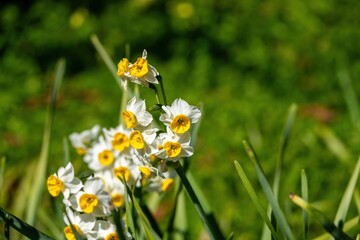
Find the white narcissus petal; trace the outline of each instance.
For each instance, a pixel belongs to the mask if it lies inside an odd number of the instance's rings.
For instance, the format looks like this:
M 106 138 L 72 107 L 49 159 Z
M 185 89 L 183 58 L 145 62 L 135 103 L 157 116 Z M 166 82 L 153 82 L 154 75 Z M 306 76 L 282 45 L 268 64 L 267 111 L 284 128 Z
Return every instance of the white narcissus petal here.
M 58 174 L 61 179 L 65 182 L 71 182 L 74 177 L 74 170 L 72 164 L 71 165 L 70 161 L 64 169 L 63 167 L 59 169 Z
M 140 113 L 139 116 L 139 121 L 140 125 L 144 126 L 148 126 L 152 121 L 153 119 L 152 115 L 148 112 L 142 112 L 144 113 Z
M 184 145 L 186 146 L 182 146 L 182 153 L 179 155 L 182 155 L 184 157 L 188 157 L 193 155 L 193 148 L 190 146 L 188 146 Z
M 103 181 L 99 178 L 92 178 L 87 180 L 84 186 L 84 191 L 89 193 L 96 194 L 101 191 L 104 187 Z
M 79 191 L 83 186 L 83 185 L 80 179 L 79 179 L 75 177 L 71 182 L 68 182 L 64 184 L 69 188 L 71 193 L 75 193 Z
M 65 171 L 64 167 L 60 167 L 57 172 L 57 176 L 58 178 L 62 178 L 65 172 Z
M 143 138 L 144 136 L 144 141 L 149 144 L 152 144 L 155 140 L 157 135 L 156 134 L 158 130 L 159 129 L 155 128 L 153 129 L 148 129 L 142 132 Z

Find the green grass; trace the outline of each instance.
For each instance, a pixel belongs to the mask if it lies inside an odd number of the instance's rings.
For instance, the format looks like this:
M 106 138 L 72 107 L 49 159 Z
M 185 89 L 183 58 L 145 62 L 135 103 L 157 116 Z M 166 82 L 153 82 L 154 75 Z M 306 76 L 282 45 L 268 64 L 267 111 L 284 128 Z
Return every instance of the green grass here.
M 29 187 L 29 178 L 40 152 L 45 118 L 56 61 L 61 57 L 66 58 L 67 68 L 57 102 L 50 147 L 47 174 L 53 173 L 64 161 L 64 139 L 71 133 L 89 128 L 97 123 L 104 127 L 114 126 L 118 122 L 122 96 L 117 83 L 91 43 L 90 36 L 96 34 L 115 63 L 128 53 L 132 62 L 146 47 L 151 62 L 162 75 L 167 96 L 169 102 L 178 97 L 203 105 L 203 117 L 190 167 L 191 172 L 219 222 L 224 233 L 234 232 L 236 239 L 259 239 L 263 226 L 261 218 L 242 184 L 233 164 L 234 160 L 248 159 L 241 143 L 247 138 L 260 159 L 264 174 L 272 187 L 286 117 L 290 104 L 297 103 L 298 112 L 282 164 L 281 181 L 277 198 L 286 216 L 293 216 L 288 219 L 296 239 L 302 237 L 303 222 L 301 211 L 288 200 L 289 192 L 301 193 L 301 170 L 306 170 L 308 186 L 308 200 L 333 220 L 359 155 L 358 101 L 360 86 L 357 80 L 360 73 L 358 40 L 359 36 L 357 16 L 360 6 L 357 1 L 336 2 L 320 1 L 295 1 L 285 4 L 275 1 L 230 1 L 226 2 L 196 1 L 190 4 L 195 12 L 188 18 L 182 18 L 178 10 L 180 2 L 171 1 L 167 4 L 161 1 L 126 1 L 122 4 L 113 1 L 105 6 L 91 1 L 83 5 L 38 0 L 28 6 L 28 10 L 13 3 L 7 3 L 0 9 L 3 34 L 0 56 L 0 87 L 5 90 L 0 93 L 0 118 L 1 155 L 7 158 L 1 193 L 1 206 L 23 219 L 24 208 L 21 197 Z M 262 206 L 266 207 L 268 203 L 251 165 L 241 164 L 259 197 Z M 189 209 L 187 226 L 197 226 L 189 233 L 195 238 L 204 231 L 194 209 Z M 323 228 L 309 217 L 309 239 L 324 233 Z M 73 13 L 82 13 L 85 21 L 78 29 L 69 24 Z M 152 93 L 140 87 L 140 94 L 151 107 L 157 102 Z M 40 197 L 52 214 L 56 211 L 47 195 Z M 360 210 L 351 202 L 347 219 L 352 219 Z M 41 221 L 36 226 L 48 231 Z M 76 159 L 75 153 L 70 150 L 70 159 Z M 62 218 L 56 220 L 61 227 Z M 191 204 L 186 196 L 185 204 Z M 77 158 L 78 169 L 82 168 Z M 14 204 L 8 199 L 17 199 Z

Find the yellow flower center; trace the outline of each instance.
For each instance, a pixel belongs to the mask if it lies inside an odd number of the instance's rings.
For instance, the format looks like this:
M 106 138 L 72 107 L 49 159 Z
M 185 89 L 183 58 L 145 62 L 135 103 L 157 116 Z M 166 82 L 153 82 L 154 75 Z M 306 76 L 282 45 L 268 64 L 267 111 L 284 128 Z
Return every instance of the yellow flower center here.
M 124 196 L 118 193 L 114 194 L 111 197 L 112 203 L 114 206 L 118 208 L 122 206 L 124 202 Z
M 124 134 L 119 132 L 115 134 L 113 139 L 112 141 L 112 145 L 115 150 L 122 151 L 130 145 L 129 138 Z
M 132 112 L 128 111 L 123 111 L 122 113 L 122 117 L 125 123 L 127 128 L 133 128 L 137 125 L 137 121 L 136 117 Z
M 81 155 L 85 155 L 86 153 L 86 149 L 79 147 L 80 148 L 76 148 L 76 150 L 77 154 Z
M 120 167 L 114 168 L 114 173 L 116 177 L 122 180 L 129 181 L 130 177 L 130 171 L 127 167 L 121 166 Z
M 128 70 L 129 62 L 127 58 L 123 58 L 118 64 L 118 68 L 117 75 L 120 76 L 124 76 L 124 75 Z
M 182 147 L 181 149 L 181 144 L 177 142 L 166 142 L 163 147 L 165 150 L 167 156 L 170 157 L 176 157 L 180 154 Z
M 168 191 L 172 188 L 174 184 L 174 180 L 172 178 L 168 178 L 164 180 L 163 181 L 161 186 L 161 190 L 162 192 L 166 192 Z
M 70 225 L 69 225 L 64 228 L 64 233 L 67 240 L 76 240 L 75 234 L 74 234 Z M 76 232 L 81 236 L 84 236 L 83 232 L 81 230 L 76 224 L 72 224 L 73 228 L 75 228 Z
M 170 122 L 170 127 L 173 132 L 181 134 L 184 133 L 190 129 L 191 124 L 190 120 L 187 116 L 183 114 L 180 114 L 176 116 L 175 117 L 171 123 Z
M 135 77 L 140 78 L 144 76 L 148 73 L 148 64 L 146 59 L 142 58 L 138 58 L 136 62 L 130 67 L 130 74 Z
M 136 130 L 134 131 L 130 134 L 130 144 L 136 149 L 143 149 L 145 147 L 145 143 L 142 135 L 140 131 Z
M 120 239 L 118 235 L 115 233 L 112 233 L 108 234 L 105 238 L 105 240 L 119 240 Z
M 47 183 L 47 187 L 49 192 L 51 196 L 55 197 L 59 196 L 59 195 L 64 189 L 64 183 L 58 178 L 54 175 L 52 175 L 48 178 Z
M 111 150 L 105 150 L 101 152 L 98 155 L 98 159 L 100 163 L 104 166 L 108 166 L 113 163 L 114 159 L 114 156 Z
M 151 162 L 155 162 L 153 161 L 157 160 L 157 156 L 155 154 L 151 154 L 150 157 Z
M 149 168 L 144 166 L 140 166 L 139 169 L 139 170 L 146 179 L 147 177 L 147 179 L 151 177 L 151 172 Z
M 85 193 L 81 195 L 79 200 L 80 204 L 80 208 L 81 208 L 83 212 L 87 213 L 91 213 L 95 210 L 94 209 L 98 204 L 98 199 L 96 195 L 92 194 Z

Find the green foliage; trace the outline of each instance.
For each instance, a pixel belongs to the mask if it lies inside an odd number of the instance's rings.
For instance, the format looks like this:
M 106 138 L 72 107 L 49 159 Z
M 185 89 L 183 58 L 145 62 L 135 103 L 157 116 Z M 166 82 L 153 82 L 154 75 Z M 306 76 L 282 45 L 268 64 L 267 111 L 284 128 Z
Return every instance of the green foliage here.
M 13 228 L 22 233 L 22 235 L 28 237 L 29 239 L 40 240 L 49 240 L 54 239 L 49 236 L 37 230 L 37 229 L 23 221 L 1 208 L 0 209 L 0 220 L 8 224 L 8 226 Z M 7 236 L 9 240 L 10 238 L 10 234 Z

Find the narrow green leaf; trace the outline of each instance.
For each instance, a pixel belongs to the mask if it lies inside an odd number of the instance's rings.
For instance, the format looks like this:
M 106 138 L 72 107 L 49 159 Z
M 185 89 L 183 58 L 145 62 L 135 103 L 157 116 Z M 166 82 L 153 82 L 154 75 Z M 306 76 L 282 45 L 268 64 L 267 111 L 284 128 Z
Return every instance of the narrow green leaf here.
M 359 158 L 356 165 L 348 184 L 344 194 L 341 200 L 336 216 L 334 222 L 338 227 L 341 222 L 345 222 L 348 211 L 355 188 L 358 180 L 360 169 L 360 158 Z
M 236 161 L 234 161 L 235 166 L 239 176 L 254 205 L 261 216 L 266 225 L 270 231 L 274 239 L 278 239 L 276 232 L 272 225 L 270 220 L 257 195 L 248 178 L 246 174 L 240 164 Z
M 64 157 L 63 165 L 65 166 L 67 163 L 71 162 L 70 155 L 69 143 L 66 137 L 63 138 L 64 155 Z
M 274 178 L 273 191 L 276 198 L 278 195 L 280 183 L 281 173 L 282 166 L 284 161 L 286 149 L 288 145 L 290 139 L 290 135 L 294 124 L 297 111 L 297 105 L 293 103 L 290 107 L 286 123 L 282 137 L 280 146 L 279 157 L 276 164 L 275 174 Z
M 117 69 L 115 64 L 108 54 L 98 38 L 94 33 L 90 38 L 92 43 L 107 67 L 116 81 L 119 86 L 120 89 L 123 89 L 122 80 L 116 73 L 117 73 Z
M 345 222 L 343 229 L 344 232 L 350 231 L 354 228 L 357 227 L 360 221 L 360 216 L 357 216 Z M 330 234 L 326 232 L 326 233 L 323 234 L 315 238 L 312 239 L 314 240 L 329 240 Z
M 126 208 L 125 214 L 126 224 L 129 228 L 134 239 L 138 239 L 137 234 L 136 228 L 135 227 L 135 223 L 133 217 L 133 205 L 131 199 L 131 192 L 127 190 L 129 189 L 126 187 L 124 187 L 125 195 L 124 193 L 125 199 L 125 210 Z M 123 182 L 124 184 L 126 183 L 124 182 Z
M 112 213 L 113 220 L 116 227 L 117 233 L 120 239 L 121 240 L 126 240 L 124 233 L 126 230 L 121 222 L 121 216 L 122 208 L 118 209 L 115 209 Z
M 33 224 L 35 220 L 40 198 L 43 188 L 45 180 L 48 157 L 50 142 L 53 119 L 55 112 L 55 108 L 57 96 L 65 71 L 65 66 L 66 64 L 64 59 L 60 59 L 56 65 L 55 75 L 55 79 L 53 88 L 51 96 L 51 101 L 48 107 L 47 115 L 43 137 L 41 151 L 37 167 L 36 168 L 33 181 L 32 182 L 32 190 L 29 197 L 26 218 L 26 223 Z
M 173 200 L 174 204 L 174 205 L 170 214 L 169 220 L 167 226 L 165 234 L 163 239 L 166 240 L 170 239 L 177 240 L 182 240 L 186 239 L 184 234 L 188 231 L 187 217 L 186 204 L 183 188 L 183 186 L 180 178 L 175 178 L 175 183 L 174 190 L 175 188 Z
M 175 240 L 186 240 L 187 237 L 186 234 L 188 231 L 187 212 L 185 197 L 185 192 L 183 191 L 181 191 L 179 196 L 178 199 L 177 211 L 176 212 L 174 227 L 176 229 L 176 233 L 174 237 L 172 238 Z
M 234 232 L 231 232 L 227 238 L 225 239 L 228 240 L 233 240 L 235 236 Z
M 355 189 L 354 194 L 354 199 L 355 205 L 360 216 L 360 195 L 359 190 Z
M 13 228 L 27 237 L 34 240 L 45 240 L 54 239 L 49 236 L 45 234 L 38 230 L 34 227 L 21 220 L 15 216 L 11 214 L 2 208 L 0 206 L 0 219 Z
M 119 87 L 122 91 L 122 95 L 120 111 L 119 121 L 121 124 L 122 120 L 121 114 L 125 108 L 128 101 L 128 95 L 132 96 L 133 95 L 129 89 L 127 87 L 125 91 L 125 89 L 122 82 L 122 78 L 117 75 L 117 69 L 116 65 L 108 54 L 98 38 L 94 33 L 90 38 L 92 43 L 102 59 L 114 78 Z M 130 48 L 128 44 L 125 47 L 126 57 L 129 58 L 130 52 Z
M 206 214 L 212 214 L 212 211 L 210 205 L 207 200 L 203 192 L 190 171 L 189 170 L 186 174 L 187 178 L 195 193 L 201 203 L 202 206 Z
M 217 233 L 221 234 L 221 229 L 220 231 L 219 225 L 214 215 L 214 213 L 209 204 L 206 197 L 205 197 L 204 193 L 200 187 L 190 171 L 187 171 L 186 175 L 191 187 L 194 191 L 195 195 L 197 196 L 206 216 L 207 220 L 215 230 Z
M 127 192 L 128 192 L 134 207 L 137 213 L 140 218 L 141 222 L 146 234 L 148 240 L 159 240 L 161 239 L 158 235 L 152 228 L 150 223 L 146 216 L 143 212 L 140 206 L 133 193 L 126 184 Z
M 294 194 L 290 194 L 290 199 L 296 204 L 307 211 L 310 214 L 318 221 L 322 224 L 323 228 L 328 232 L 337 240 L 352 240 L 350 239 L 352 238 L 347 235 L 330 220 L 320 211 L 300 197 Z
M 178 209 L 179 203 L 179 201 L 183 201 L 180 199 L 180 195 L 182 192 L 182 185 L 181 180 L 177 178 L 175 183 L 174 200 L 173 199 L 174 205 L 170 214 L 169 220 L 167 225 L 165 234 L 164 235 L 164 240 L 172 239 L 173 232 L 174 232 L 176 215 Z
M 155 231 L 157 235 L 161 238 L 163 237 L 162 231 L 160 229 L 154 217 L 150 211 L 150 210 L 146 204 L 141 200 L 143 199 L 139 199 L 138 202 L 139 205 L 143 213 L 150 224 L 151 228 Z
M 214 216 L 210 216 L 206 214 L 202 205 L 199 199 L 189 181 L 179 161 L 175 161 L 177 162 L 174 162 L 174 167 L 177 173 L 181 179 L 184 186 L 193 204 L 199 215 L 199 216 L 203 222 L 206 229 L 211 239 L 213 239 L 220 240 L 225 239 L 218 226 L 210 219 Z
M 291 131 L 292 131 L 296 116 L 297 110 L 297 106 L 296 104 L 292 104 L 289 109 L 285 126 L 283 132 L 280 144 L 279 156 L 277 159 L 275 171 L 274 176 L 273 188 L 273 192 L 275 197 L 278 198 L 282 168 L 285 157 L 285 153 L 290 139 Z M 265 224 L 264 225 L 262 236 L 262 240 L 265 240 L 270 238 L 270 234 L 269 230 Z M 270 217 L 272 213 L 272 209 L 270 205 L 271 204 L 269 204 L 267 212 L 268 216 Z M 277 223 L 273 223 L 274 226 Z
M 346 163 L 350 163 L 350 155 L 344 144 L 342 142 L 335 134 L 332 130 L 327 127 L 323 126 L 319 126 L 317 130 L 316 131 L 317 133 L 325 143 L 328 149 L 342 162 Z
M 304 200 L 307 201 L 308 201 L 308 184 L 307 175 L 304 169 L 302 169 L 301 174 L 301 194 Z M 303 211 L 303 234 L 304 232 L 303 239 L 305 240 L 307 239 L 308 227 L 308 216 L 306 211 L 304 209 Z
M 254 151 L 250 145 L 244 139 L 243 144 L 245 149 L 247 153 L 247 154 L 254 165 L 260 183 L 273 210 L 274 215 L 278 223 L 280 228 L 289 240 L 291 240 L 295 239 L 288 223 L 283 212 L 282 211 L 276 198 L 273 192 L 272 191 L 271 187 L 265 176 L 261 166 Z
M 6 240 L 10 240 L 10 225 L 8 221 L 6 221 L 4 227 L 4 239 Z
M 344 69 L 337 72 L 339 82 L 342 89 L 343 94 L 350 116 L 353 123 L 357 128 L 359 131 L 360 127 L 360 116 L 359 105 L 356 94 L 352 85 L 352 81 L 351 79 L 348 71 Z
M 4 201 L 4 192 L 3 187 L 4 179 L 6 164 L 6 160 L 5 156 L 2 156 L 0 162 L 0 205 L 2 205 Z

